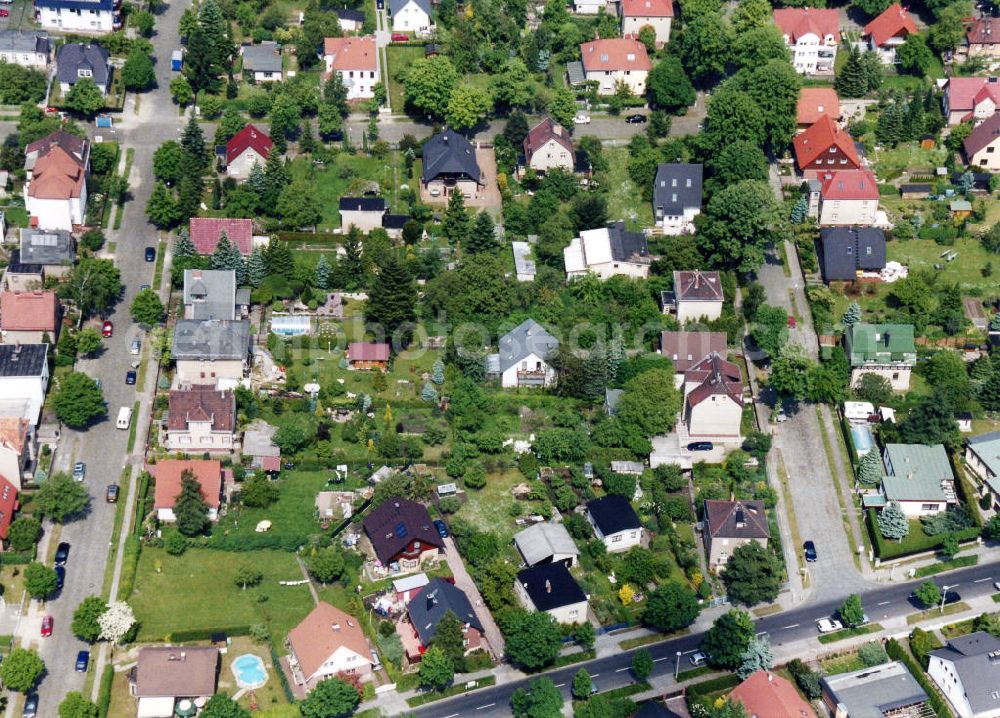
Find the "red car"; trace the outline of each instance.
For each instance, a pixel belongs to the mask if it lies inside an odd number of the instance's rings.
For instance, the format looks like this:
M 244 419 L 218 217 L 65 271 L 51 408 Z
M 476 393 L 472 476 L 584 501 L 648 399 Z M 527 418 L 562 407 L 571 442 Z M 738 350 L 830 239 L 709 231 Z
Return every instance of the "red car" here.
M 48 615 L 43 618 L 41 626 L 41 637 L 49 637 L 52 635 L 54 622 L 53 616 Z
M 111 338 L 113 334 L 114 327 L 112 321 L 108 320 L 103 323 L 102 330 L 102 336 L 105 338 Z
M 0 17 L 9 17 L 9 11 L 6 9 L 0 9 Z
M 392 33 L 391 38 L 392 42 L 408 42 L 410 38 L 404 33 Z

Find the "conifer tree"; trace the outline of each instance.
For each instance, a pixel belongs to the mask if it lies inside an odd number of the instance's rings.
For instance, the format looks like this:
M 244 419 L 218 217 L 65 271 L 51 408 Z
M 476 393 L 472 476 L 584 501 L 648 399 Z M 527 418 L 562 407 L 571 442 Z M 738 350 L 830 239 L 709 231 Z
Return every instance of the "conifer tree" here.
M 808 200 L 807 196 L 803 194 L 799 198 L 793 208 L 790 217 L 791 221 L 796 224 L 801 224 L 805 222 L 808 212 Z
M 901 540 L 906 537 L 909 531 L 909 521 L 897 502 L 891 501 L 879 514 L 877 520 L 880 533 L 885 538 L 895 540 Z
M 208 160 L 208 153 L 204 135 L 200 126 L 192 115 L 182 135 L 180 144 L 187 154 L 197 165 L 199 169 L 204 167 Z
M 181 475 L 181 489 L 175 501 L 174 512 L 178 531 L 186 536 L 195 536 L 203 532 L 209 524 L 208 511 L 208 506 L 203 495 L 201 485 L 191 470 L 185 470 Z
M 442 225 L 442 230 L 449 242 L 453 246 L 464 244 L 469 236 L 471 229 L 471 220 L 465 206 L 464 197 L 461 191 L 454 191 L 449 200 Z
M 872 486 L 880 483 L 884 474 L 883 465 L 877 449 L 870 449 L 860 460 L 858 466 L 858 478 L 861 483 Z
M 851 326 L 860 321 L 862 314 L 862 310 L 857 301 L 852 301 L 843 315 L 842 322 L 846 328 L 847 327 Z
M 415 287 L 406 264 L 395 252 L 391 252 L 375 277 L 365 308 L 365 319 L 382 327 L 386 336 L 395 338 L 397 330 L 403 330 L 398 339 L 404 346 L 409 344 L 413 328 L 406 328 L 406 324 L 412 324 L 416 317 L 415 310 L 417 295 Z
M 185 228 L 179 231 L 174 246 L 174 259 L 186 259 L 197 255 L 196 249 L 189 235 L 188 230 Z
M 480 211 L 476 217 L 464 247 L 471 254 L 475 254 L 485 252 L 489 252 L 495 249 L 497 244 L 496 242 L 495 227 L 493 220 L 486 211 Z
M 866 70 L 861 59 L 861 55 L 856 48 L 852 46 L 847 61 L 836 78 L 835 83 L 838 94 L 843 97 L 854 98 L 864 97 L 868 90 L 868 81 L 866 75 Z
M 315 283 L 318 288 L 325 290 L 329 288 L 330 284 L 330 279 L 331 267 L 325 255 L 321 255 L 319 260 L 315 268 Z
M 445 380 L 444 369 L 444 362 L 439 358 L 434 363 L 432 367 L 432 381 L 437 385 L 443 384 Z
M 247 282 L 254 288 L 259 287 L 266 275 L 266 268 L 260 247 L 254 247 L 249 257 L 246 270 Z
M 246 184 L 262 199 L 266 190 L 266 181 L 264 168 L 256 160 L 248 175 Z

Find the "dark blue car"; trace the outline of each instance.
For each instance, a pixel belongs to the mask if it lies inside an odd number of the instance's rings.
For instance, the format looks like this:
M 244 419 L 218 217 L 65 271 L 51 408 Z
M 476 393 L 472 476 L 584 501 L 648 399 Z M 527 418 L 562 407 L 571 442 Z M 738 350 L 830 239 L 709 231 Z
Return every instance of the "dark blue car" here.
M 75 672 L 85 672 L 88 670 L 90 658 L 90 654 L 88 650 L 80 650 L 77 655 L 75 665 Z
M 57 590 L 61 590 L 64 586 L 66 571 L 65 567 L 60 565 L 55 567 L 55 570 L 57 578 Z

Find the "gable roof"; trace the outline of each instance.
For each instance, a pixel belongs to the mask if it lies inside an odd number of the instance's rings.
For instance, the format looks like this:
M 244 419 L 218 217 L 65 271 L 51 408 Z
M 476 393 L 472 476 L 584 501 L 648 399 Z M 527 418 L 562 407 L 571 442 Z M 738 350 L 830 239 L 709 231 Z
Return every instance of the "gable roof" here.
M 63 230 L 45 230 L 29 228 L 21 228 L 20 233 L 20 240 L 19 261 L 24 264 L 49 265 L 70 265 L 74 263 L 76 258 L 76 252 L 75 243 L 70 232 Z
M 805 702 L 791 683 L 784 678 L 768 671 L 758 670 L 741 683 L 730 693 L 729 698 L 732 702 L 743 704 L 749 716 L 765 716 L 769 718 L 815 718 L 816 714 L 811 706 Z
M 593 522 L 605 537 L 623 531 L 641 529 L 641 523 L 630 502 L 623 496 L 615 493 L 589 501 L 586 505 L 588 513 Z
M 712 352 L 689 369 L 685 374 L 685 383 L 694 382 L 700 383 L 688 392 L 686 398 L 686 403 L 693 408 L 710 397 L 717 395 L 725 395 L 738 405 L 742 406 L 743 387 L 740 367 L 724 359 L 722 353 Z
M 235 245 L 243 255 L 249 255 L 252 250 L 253 225 L 251 219 L 245 218 L 221 218 L 191 217 L 189 227 L 189 236 L 198 253 L 204 255 L 210 255 L 214 252 L 219 241 L 221 233 L 225 233 L 231 244 Z
M 388 361 L 390 357 L 390 344 L 382 342 L 353 342 L 348 345 L 347 355 L 348 361 Z
M 945 648 L 930 652 L 930 655 L 952 662 L 973 715 L 996 715 L 1000 707 L 1000 695 L 997 691 L 1000 681 L 1000 639 L 984 631 L 979 631 L 951 639 Z
M 353 70 L 372 71 L 378 70 L 376 41 L 373 35 L 358 37 L 328 37 L 324 39 L 324 57 L 331 57 L 330 69 L 336 71 L 349 71 Z
M 928 696 L 904 664 L 896 661 L 862 669 L 849 673 L 826 676 L 820 679 L 825 693 L 831 695 L 835 704 L 844 704 L 847 716 L 882 716 L 895 709 L 915 705 L 928 700 Z
M 622 0 L 621 7 L 621 13 L 622 17 L 674 17 L 673 4 L 671 0 Z
M 857 322 L 845 329 L 844 338 L 846 348 L 852 367 L 872 362 L 884 363 L 893 362 L 915 362 L 915 346 L 913 326 L 908 324 L 874 324 L 863 322 Z
M 482 182 L 480 169 L 477 162 L 474 149 L 468 140 L 461 134 L 447 128 L 425 142 L 422 149 L 423 168 L 422 173 L 422 182 L 427 183 L 443 175 L 450 177 L 458 177 L 470 179 L 478 184 Z
M 574 151 L 572 142 L 564 128 L 549 117 L 545 118 L 529 131 L 523 142 L 523 149 L 526 159 L 529 163 L 533 154 L 551 140 L 555 142 L 572 154 Z
M 363 660 L 371 664 L 370 647 L 357 619 L 324 601 L 320 601 L 312 611 L 294 628 L 288 633 L 288 642 L 301 670 L 307 679 L 311 678 L 340 647 L 344 647 L 356 654 Z
M 882 489 L 888 501 L 917 501 L 928 500 L 945 501 L 948 497 L 942 482 L 952 482 L 954 478 L 949 460 L 942 444 L 937 444 L 930 446 L 918 444 L 886 444 L 882 455 L 887 474 L 882 478 Z
M 968 447 L 980 460 L 994 477 L 986 480 L 995 491 L 1000 492 L 1000 432 L 991 432 L 970 438 L 967 442 Z
M 213 270 L 185 269 L 183 279 L 183 304 L 191 308 L 192 318 L 198 320 L 219 319 L 234 320 L 237 290 L 235 270 Z
M 949 77 L 945 88 L 949 108 L 951 112 L 974 109 L 975 105 L 988 95 L 1000 105 L 1000 78 L 994 76 L 988 77 L 962 76 Z
M 823 115 L 807 129 L 793 138 L 793 145 L 797 162 L 800 168 L 808 166 L 822 154 L 835 145 L 855 167 L 860 166 L 861 162 L 852 137 L 845 131 L 837 127 L 833 120 L 828 115 Z
M 701 208 L 703 196 L 703 168 L 702 164 L 677 163 L 660 163 L 654 181 L 654 208 L 661 211 L 664 216 L 681 216 L 686 208 Z
M 364 11 L 345 8 L 335 8 L 334 11 L 340 20 L 351 21 L 358 23 L 363 23 L 365 19 L 365 15 Z
M 640 41 L 630 38 L 613 38 L 596 40 L 580 44 L 581 58 L 585 72 L 622 71 L 649 71 L 652 66 L 645 47 Z
M 268 135 L 251 123 L 249 123 L 228 141 L 226 147 L 226 156 L 227 164 L 232 163 L 246 151 L 251 148 L 266 161 L 273 146 L 273 141 Z
M 411 2 L 412 2 L 429 16 L 431 15 L 431 5 L 430 0 L 389 0 L 388 4 L 390 15 L 396 15 Z
M 186 430 L 190 422 L 201 422 L 212 421 L 212 431 L 233 431 L 235 427 L 235 394 L 229 390 L 218 390 L 212 385 L 195 385 L 171 390 L 169 394 L 168 417 L 167 430 Z
M 48 291 L 19 292 L 5 292 L 0 295 L 0 331 L 33 331 L 54 332 L 57 326 L 59 302 L 54 292 Z
M 59 82 L 74 85 L 80 78 L 78 74 L 80 70 L 89 70 L 92 74 L 93 81 L 100 88 L 106 87 L 109 79 L 109 52 L 103 47 L 95 44 L 67 43 L 57 49 L 56 56 L 56 74 Z
M 864 227 L 833 227 L 822 229 L 820 237 L 823 276 L 826 281 L 842 280 L 846 281 L 856 279 L 858 269 L 868 271 L 883 269 L 886 262 L 886 242 L 884 233 L 881 229 Z
M 407 603 L 407 611 L 412 625 L 417 632 L 423 645 L 428 647 L 436 634 L 438 624 L 448 611 L 452 611 L 462 623 L 477 629 L 480 633 L 484 632 L 482 624 L 476 615 L 472 605 L 465 593 L 453 584 L 441 578 L 433 578 Z
M 17 487 L 3 476 L 0 474 L 0 539 L 7 540 L 9 528 L 13 518 L 14 514 L 18 507 L 18 503 L 17 499 L 18 493 Z
M 705 511 L 706 532 L 713 538 L 726 538 L 743 539 L 770 538 L 770 533 L 763 501 L 757 500 L 735 501 L 706 499 L 704 503 Z
M 36 154 L 40 155 L 46 153 L 54 146 L 58 146 L 81 162 L 87 157 L 89 144 L 88 140 L 79 137 L 61 129 L 27 145 L 24 151 L 26 155 Z
M 32 424 L 26 418 L 11 416 L 4 416 L 0 418 L 0 446 L 8 449 L 20 455 L 23 453 L 27 443 L 28 435 Z
M 808 34 L 816 35 L 821 41 L 827 36 L 839 37 L 839 20 L 838 11 L 834 9 L 808 8 L 780 8 L 773 11 L 774 22 L 785 36 L 789 38 L 792 43 L 796 43 L 800 38 Z
M 980 17 L 973 22 L 966 30 L 966 42 L 971 45 L 977 44 L 988 45 L 992 45 L 1000 43 L 1000 18 L 986 17 Z
M 648 264 L 650 260 L 647 240 L 643 233 L 627 231 L 624 222 L 620 221 L 600 228 L 581 231 L 564 250 L 564 265 L 567 273 L 586 272 L 588 269 L 613 262 L 623 262 Z
M 816 122 L 822 117 L 826 116 L 833 120 L 840 119 L 841 113 L 839 98 L 835 89 L 828 87 L 804 87 L 800 89 L 796 107 L 797 117 L 797 124 L 810 126 Z
M 250 353 L 251 329 L 249 321 L 209 320 L 185 320 L 176 321 L 172 346 L 172 355 L 175 361 L 191 360 L 196 361 L 245 360 Z
M 574 604 L 587 601 L 587 597 L 563 563 L 562 562 L 543 564 L 521 570 L 516 578 L 538 611 L 547 611 Z
M 0 32 L 0 51 L 11 53 L 38 53 L 48 56 L 50 48 L 47 32 L 5 29 Z
M 533 354 L 544 360 L 548 353 L 559 347 L 559 341 L 544 328 L 533 319 L 528 319 L 500 338 L 499 343 L 499 352 L 500 372 L 505 371 L 527 357 Z
M 530 526 L 515 534 L 513 538 L 515 545 L 527 564 L 531 566 L 551 559 L 555 554 L 578 556 L 580 551 L 562 523 L 555 523 L 543 522 Z
M 47 358 L 48 344 L 0 344 L 0 377 L 40 377 L 47 368 Z
M 219 508 L 222 483 L 222 468 L 220 460 L 171 460 L 159 460 L 155 465 L 148 465 L 147 469 L 155 478 L 154 508 L 172 508 L 181 491 L 182 475 L 185 471 L 191 471 L 200 485 L 205 502 L 212 508 Z
M 975 154 L 1000 139 L 1000 111 L 987 119 L 979 125 L 974 128 L 968 137 L 964 140 L 963 145 L 966 156 L 970 161 Z
M 392 562 L 399 553 L 407 548 L 411 541 L 418 540 L 423 545 L 442 547 L 443 543 L 437 531 L 433 526 L 430 516 L 425 506 L 414 501 L 395 496 L 387 499 L 380 505 L 370 512 L 363 522 L 364 529 L 380 561 L 386 565 Z
M 674 293 L 677 301 L 724 301 L 724 296 L 720 273 L 716 271 L 683 270 L 673 272 Z
M 167 647 L 144 647 L 140 649 L 135 670 L 136 695 L 140 698 L 167 697 L 189 697 L 210 696 L 215 693 L 219 666 L 219 650 L 213 647 L 181 646 Z
M 81 197 L 86 181 L 84 163 L 75 155 L 69 153 L 59 145 L 52 145 L 46 152 L 40 153 L 32 169 L 32 174 L 28 187 L 28 196 L 38 199 L 47 199 L 64 200 Z
M 870 200 L 879 198 L 879 193 L 876 176 L 869 170 L 839 170 L 826 175 L 821 188 L 821 197 L 825 200 Z
M 725 354 L 727 350 L 727 335 L 723 332 L 693 331 L 663 331 L 661 335 L 660 348 L 661 354 L 671 360 L 675 373 L 685 373 L 707 356 L 713 352 Z
M 339 209 L 341 212 L 350 211 L 359 211 L 385 213 L 387 209 L 387 204 L 385 199 L 380 197 L 341 197 L 339 201 Z
M 243 46 L 241 52 L 243 59 L 243 69 L 258 72 L 282 73 L 282 60 L 277 41 L 263 41 L 259 44 Z
M 894 3 L 864 27 L 862 36 L 870 36 L 874 46 L 881 46 L 889 39 L 895 37 L 903 37 L 919 32 L 910 14 L 898 3 Z

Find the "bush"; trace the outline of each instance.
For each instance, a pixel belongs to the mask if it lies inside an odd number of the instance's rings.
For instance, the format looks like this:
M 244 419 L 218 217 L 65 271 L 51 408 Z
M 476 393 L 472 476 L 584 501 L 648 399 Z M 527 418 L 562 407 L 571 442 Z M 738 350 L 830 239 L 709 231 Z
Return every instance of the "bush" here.
M 445 496 L 439 502 L 439 508 L 442 513 L 451 514 L 457 512 L 461 506 L 461 504 L 458 498 L 454 496 Z
M 870 667 L 882 664 L 888 661 L 888 657 L 884 648 L 878 641 L 870 641 L 861 646 L 858 652 L 859 659 L 863 662 L 866 667 Z
M 98 718 L 106 718 L 110 707 L 114 676 L 114 670 L 113 665 L 106 665 L 101 677 L 100 686 L 97 704 L 98 706 Z
M 794 659 L 786 666 L 799 687 L 809 700 L 816 700 L 820 698 L 822 694 L 822 690 L 820 682 L 820 675 L 811 669 L 799 659 Z
M 919 666 L 900 643 L 891 637 L 885 645 L 887 655 L 892 659 L 904 663 L 917 681 L 929 697 L 928 702 L 939 718 L 954 718 L 954 715 L 939 693 L 936 687 L 925 675 Z

